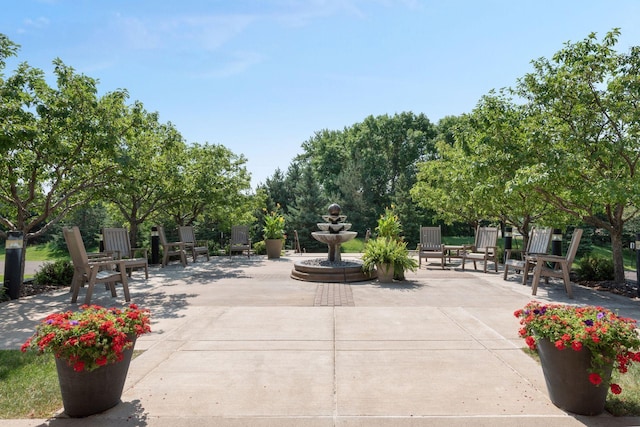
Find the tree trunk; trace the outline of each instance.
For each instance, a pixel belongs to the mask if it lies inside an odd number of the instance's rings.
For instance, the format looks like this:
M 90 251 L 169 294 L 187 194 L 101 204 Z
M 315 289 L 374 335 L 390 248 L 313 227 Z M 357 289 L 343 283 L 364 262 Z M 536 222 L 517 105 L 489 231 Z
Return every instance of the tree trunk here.
M 138 225 L 137 221 L 133 220 L 130 223 L 130 231 L 129 236 L 130 244 L 132 248 L 137 247 Z
M 613 227 L 611 231 L 611 242 L 612 254 L 614 269 L 614 281 L 617 283 L 624 283 L 625 279 L 623 256 L 622 226 L 617 227 Z

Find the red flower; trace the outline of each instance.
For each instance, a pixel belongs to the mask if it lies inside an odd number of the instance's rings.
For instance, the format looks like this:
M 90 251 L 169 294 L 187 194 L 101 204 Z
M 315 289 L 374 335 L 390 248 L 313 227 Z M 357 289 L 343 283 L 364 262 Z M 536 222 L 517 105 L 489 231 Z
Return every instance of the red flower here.
M 79 372 L 83 371 L 84 369 L 85 364 L 83 361 L 77 360 L 73 365 L 73 367 L 74 371 Z
M 599 374 L 595 373 L 591 373 L 589 376 L 589 381 L 593 384 L 597 386 L 601 384 L 602 380 L 601 376 Z
M 574 351 L 578 351 L 582 350 L 582 343 L 578 341 L 573 341 L 572 344 L 572 348 Z
M 529 336 L 525 338 L 526 345 L 527 344 L 531 350 L 535 350 L 536 345 L 535 340 L 532 336 Z
M 102 355 L 96 359 L 96 364 L 99 366 L 103 366 L 107 364 L 107 360 L 106 356 Z
M 612 393 L 617 395 L 621 393 L 622 391 L 621 387 L 617 384 L 611 384 L 610 387 L 610 389 Z
M 555 347 L 559 350 L 564 350 L 565 348 L 565 346 L 564 341 L 560 340 L 558 340 L 554 343 L 555 345 Z

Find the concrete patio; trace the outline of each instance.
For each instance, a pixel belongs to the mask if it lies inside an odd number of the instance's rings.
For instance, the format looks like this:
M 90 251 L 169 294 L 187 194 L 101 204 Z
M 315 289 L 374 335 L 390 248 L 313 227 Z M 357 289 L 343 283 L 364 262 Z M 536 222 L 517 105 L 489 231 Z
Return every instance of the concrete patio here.
M 293 263 L 304 256 L 290 254 L 276 261 L 257 256 L 216 257 L 183 267 L 175 262 L 164 268 L 152 267 L 147 282 L 142 272 L 134 272 L 130 285 L 132 301 L 152 311 L 153 333 L 140 337 L 135 349 L 145 351 L 132 362 L 121 404 L 105 413 L 82 419 L 68 419 L 63 416 L 50 419 L 0 420 L 1 426 L 176 426 L 300 426 L 304 427 L 417 426 L 623 426 L 640 425 L 640 418 L 586 417 L 565 413 L 549 401 L 541 369 L 535 361 L 523 352 L 524 342 L 517 335 L 519 325 L 512 313 L 532 299 L 530 287 L 521 285 L 519 274 L 503 282 L 501 273 L 474 272 L 471 264 L 464 273 L 455 263 L 442 270 L 437 263 L 407 274 L 407 281 L 382 286 L 375 281 L 340 284 L 302 282 L 289 278 Z M 0 304 L 0 349 L 18 348 L 30 335 L 37 321 L 51 312 L 76 308 L 67 292 L 55 292 Z M 558 282 L 548 285 L 541 284 L 536 300 L 602 305 L 637 319 L 640 301 L 576 286 L 574 300 L 567 299 L 563 286 Z M 92 303 L 110 306 L 124 303 L 121 288 L 116 299 L 98 286 Z

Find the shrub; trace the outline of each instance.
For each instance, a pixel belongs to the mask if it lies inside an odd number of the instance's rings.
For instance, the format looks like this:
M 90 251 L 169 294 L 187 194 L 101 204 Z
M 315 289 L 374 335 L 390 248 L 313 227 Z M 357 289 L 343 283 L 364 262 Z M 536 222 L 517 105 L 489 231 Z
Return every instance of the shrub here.
M 253 250 L 256 255 L 262 255 L 266 254 L 266 243 L 262 240 L 258 241 L 253 244 Z
M 66 260 L 60 260 L 58 261 L 45 263 L 39 271 L 34 276 L 35 284 L 41 286 L 57 286 L 59 287 L 70 286 L 73 278 L 74 270 L 70 261 Z
M 597 256 L 589 254 L 580 259 L 579 267 L 577 266 L 576 271 L 580 280 L 598 281 L 613 280 L 614 276 L 614 267 L 612 259 L 601 256 Z

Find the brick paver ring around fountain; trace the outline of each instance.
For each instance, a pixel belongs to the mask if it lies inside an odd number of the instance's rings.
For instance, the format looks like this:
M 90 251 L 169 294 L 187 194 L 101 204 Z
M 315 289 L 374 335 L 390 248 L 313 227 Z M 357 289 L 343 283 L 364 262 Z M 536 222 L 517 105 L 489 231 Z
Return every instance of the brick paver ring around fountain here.
M 339 306 L 355 306 L 352 292 L 351 285 L 347 283 L 322 283 L 317 286 L 314 302 L 314 306 L 324 306 L 328 307 Z

